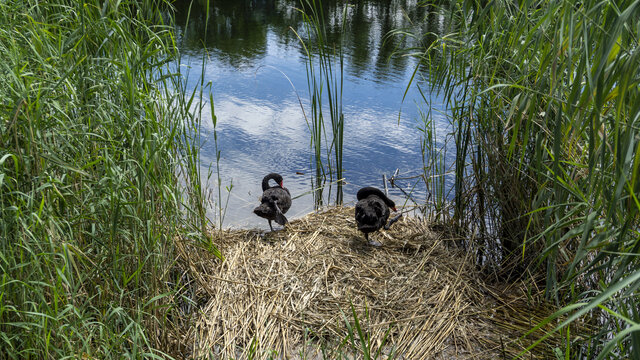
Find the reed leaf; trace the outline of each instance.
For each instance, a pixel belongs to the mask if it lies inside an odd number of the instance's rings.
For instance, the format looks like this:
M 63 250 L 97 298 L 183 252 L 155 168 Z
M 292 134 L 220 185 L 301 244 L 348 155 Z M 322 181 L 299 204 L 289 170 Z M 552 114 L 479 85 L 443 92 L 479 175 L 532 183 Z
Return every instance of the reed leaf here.
M 208 236 L 198 218 L 202 189 L 196 184 L 198 150 L 193 137 L 197 129 L 181 77 L 169 66 L 177 57 L 172 25 L 165 22 L 172 10 L 169 2 L 144 0 L 116 2 L 58 0 L 54 1 L 7 1 L 0 4 L 0 75 L 3 83 L 0 110 L 0 269 L 0 340 L 4 358 L 77 358 L 168 357 L 177 353 L 166 337 L 176 313 L 168 306 L 176 285 L 171 273 L 174 258 L 173 241 L 180 236 L 202 241 Z
M 335 43 L 331 43 L 326 34 L 326 22 L 321 1 L 311 0 L 301 1 L 301 8 L 297 10 L 302 14 L 305 38 L 292 29 L 299 41 L 306 56 L 306 70 L 308 90 L 310 98 L 310 117 L 305 116 L 307 112 L 303 111 L 310 132 L 311 146 L 313 151 L 311 164 L 315 164 L 316 174 L 313 186 L 316 206 L 321 205 L 323 200 L 322 190 L 326 181 L 326 175 L 329 175 L 328 183 L 337 182 L 336 204 L 341 204 L 343 197 L 342 188 L 343 170 L 344 116 L 342 108 L 342 99 L 344 76 L 344 57 L 341 38 Z M 345 33 L 347 14 L 347 5 L 345 4 L 342 15 L 342 28 L 341 35 Z M 331 137 L 327 137 L 325 121 L 327 110 L 331 124 Z
M 411 52 L 420 62 L 416 74 L 428 69 L 432 87 L 445 97 L 453 123 L 456 144 L 455 221 L 458 229 L 466 233 L 484 228 L 482 237 L 492 239 L 490 243 L 468 243 L 486 255 L 479 265 L 498 267 L 498 274 L 545 271 L 548 298 L 555 300 L 560 314 L 571 313 L 554 331 L 566 331 L 565 358 L 580 354 L 589 358 L 613 356 L 637 350 L 637 331 L 638 313 L 638 288 L 635 270 L 638 266 L 638 173 L 639 125 L 638 21 L 640 17 L 640 2 L 558 1 L 481 2 L 461 0 L 438 5 L 436 10 L 449 15 L 448 29 L 432 43 L 425 45 L 420 53 Z M 582 322 L 596 324 L 600 331 L 595 334 L 577 334 L 568 327 Z M 579 311 L 572 312 L 574 304 L 582 304 Z M 517 252 L 519 261 L 511 262 Z

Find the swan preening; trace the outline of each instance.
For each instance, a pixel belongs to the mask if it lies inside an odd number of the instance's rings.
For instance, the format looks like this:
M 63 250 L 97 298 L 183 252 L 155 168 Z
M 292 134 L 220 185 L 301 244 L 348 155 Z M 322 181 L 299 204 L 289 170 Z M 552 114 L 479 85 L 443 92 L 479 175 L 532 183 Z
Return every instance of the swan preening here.
M 263 178 L 262 183 L 262 187 L 263 193 L 261 199 L 261 204 L 252 211 L 259 216 L 268 220 L 272 232 L 273 228 L 271 223 L 274 219 L 279 224 L 284 226 L 288 221 L 284 214 L 287 212 L 291 205 L 291 197 L 288 189 L 283 186 L 283 180 L 282 176 L 276 173 L 270 173 Z M 273 179 L 278 184 L 274 186 L 270 186 L 268 182 Z
M 363 232 L 367 241 L 369 241 L 368 234 L 374 232 L 383 227 L 388 228 L 387 221 L 390 214 L 390 208 L 396 211 L 395 203 L 391 200 L 379 189 L 372 187 L 364 187 L 358 191 L 357 196 L 358 201 L 355 208 L 355 218 L 358 229 Z
M 397 218 L 387 224 L 390 214 L 390 209 L 397 211 L 394 202 L 390 199 L 379 189 L 372 187 L 364 187 L 359 190 L 357 194 L 357 202 L 355 208 L 355 218 L 358 230 L 363 232 L 367 241 L 369 242 L 369 234 L 383 228 L 387 229 Z M 261 204 L 253 210 L 255 214 L 268 220 L 271 231 L 273 231 L 272 221 L 284 226 L 288 221 L 284 214 L 290 209 L 292 200 L 289 190 L 283 186 L 283 180 L 282 176 L 276 173 L 270 173 L 263 178 L 262 183 L 262 187 L 263 193 L 261 197 Z M 270 180 L 274 180 L 277 184 L 273 186 L 268 185 Z

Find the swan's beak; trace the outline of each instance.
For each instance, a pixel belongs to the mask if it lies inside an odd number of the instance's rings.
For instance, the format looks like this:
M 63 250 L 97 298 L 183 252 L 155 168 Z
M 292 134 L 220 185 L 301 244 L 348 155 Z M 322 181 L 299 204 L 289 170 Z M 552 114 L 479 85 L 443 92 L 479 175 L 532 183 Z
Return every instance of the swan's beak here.
M 397 211 L 396 207 L 394 207 L 392 208 L 394 212 L 398 212 Z

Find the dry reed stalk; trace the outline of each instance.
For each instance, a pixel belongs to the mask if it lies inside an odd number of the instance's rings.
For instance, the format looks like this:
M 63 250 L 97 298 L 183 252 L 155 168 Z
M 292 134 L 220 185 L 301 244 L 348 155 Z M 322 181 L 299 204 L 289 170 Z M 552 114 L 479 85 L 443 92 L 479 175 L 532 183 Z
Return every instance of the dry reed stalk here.
M 347 335 L 345 318 L 353 323 L 350 304 L 354 307 L 362 328 L 370 335 L 374 352 L 382 345 L 385 332 L 392 327 L 383 352 L 388 353 L 393 346 L 398 359 L 483 358 L 502 355 L 502 349 L 508 342 L 509 354 L 513 354 L 523 347 L 516 339 L 548 313 L 547 309 L 539 316 L 534 316 L 536 309 L 530 311 L 524 298 L 525 291 L 509 286 L 501 288 L 487 285 L 473 263 L 473 258 L 456 247 L 442 233 L 431 230 L 427 223 L 406 216 L 388 231 L 374 234 L 384 245 L 378 248 L 369 247 L 356 229 L 352 208 L 337 207 L 290 222 L 286 230 L 264 234 L 246 230 L 221 232 L 216 243 L 226 257 L 224 262 L 185 241 L 178 241 L 179 261 L 193 280 L 198 304 L 202 304 L 196 316 L 195 325 L 185 330 L 195 358 L 263 358 L 272 355 L 276 358 L 321 358 L 320 347 L 338 343 Z

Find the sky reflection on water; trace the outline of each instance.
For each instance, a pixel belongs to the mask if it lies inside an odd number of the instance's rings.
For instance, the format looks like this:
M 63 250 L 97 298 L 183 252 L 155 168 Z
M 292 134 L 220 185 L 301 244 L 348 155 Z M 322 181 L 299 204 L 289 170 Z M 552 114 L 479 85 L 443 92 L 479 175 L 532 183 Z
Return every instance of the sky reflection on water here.
M 305 62 L 294 34 L 287 26 L 299 27 L 299 20 L 292 11 L 295 1 L 240 2 L 252 4 L 251 12 L 235 2 L 231 5 L 224 1 L 214 2 L 213 17 L 207 36 L 209 55 L 205 69 L 205 83 L 212 82 L 218 134 L 218 146 L 221 151 L 220 169 L 223 187 L 233 183 L 224 224 L 231 227 L 254 227 L 268 229 L 267 221 L 252 214 L 261 193 L 260 183 L 263 176 L 270 172 L 277 172 L 284 176 L 284 183 L 294 197 L 307 193 L 294 201 L 287 215 L 290 220 L 313 211 L 311 153 L 309 130 L 299 103 L 298 94 L 309 115 Z M 343 98 L 345 129 L 343 164 L 345 177 L 344 200 L 346 204 L 354 204 L 356 190 L 364 186 L 382 187 L 382 174 L 391 175 L 397 168 L 402 173 L 416 173 L 423 166 L 420 149 L 421 133 L 416 129 L 421 123 L 416 103 L 423 103 L 415 86 L 410 90 L 403 105 L 402 97 L 415 66 L 408 58 L 381 62 L 381 38 L 398 19 L 389 9 L 386 16 L 376 20 L 352 15 L 347 44 Z M 192 18 L 189 26 L 185 28 L 184 7 L 178 6 L 178 30 L 182 37 L 183 64 L 190 68 L 189 87 L 195 88 L 202 63 L 204 49 L 198 45 L 204 34 L 203 15 Z M 215 171 L 215 147 L 209 106 L 203 108 L 203 132 L 202 165 Z M 351 12 L 369 12 L 370 17 L 386 11 L 379 8 L 389 5 L 385 1 L 361 1 Z M 433 111 L 439 133 L 445 134 L 448 124 L 443 116 Z M 390 189 L 391 197 L 400 205 L 405 201 L 398 189 Z M 442 109 L 441 100 L 434 96 L 431 105 L 435 110 Z M 421 186 L 415 197 L 425 200 L 425 188 Z M 216 183 L 209 183 L 210 190 L 217 194 Z M 402 186 L 410 189 L 414 183 L 406 182 Z M 227 193 L 223 188 L 223 204 Z M 215 218 L 215 211 L 210 211 L 210 216 Z M 397 116 L 402 108 L 400 123 Z

